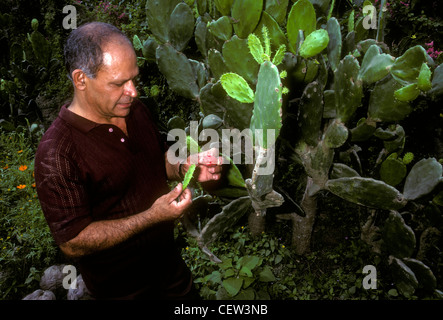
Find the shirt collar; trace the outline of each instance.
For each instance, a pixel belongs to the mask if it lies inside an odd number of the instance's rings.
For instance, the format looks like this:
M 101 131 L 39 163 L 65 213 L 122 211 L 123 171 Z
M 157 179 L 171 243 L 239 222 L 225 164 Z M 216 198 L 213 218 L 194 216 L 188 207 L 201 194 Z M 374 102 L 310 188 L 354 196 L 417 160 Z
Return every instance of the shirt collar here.
M 100 124 L 92 121 L 77 114 L 73 112 L 68 109 L 69 104 L 64 104 L 59 113 L 59 117 L 83 133 L 87 133 L 93 129 L 97 127 L 106 124 Z M 131 107 L 131 110 L 127 117 L 127 121 L 131 116 L 134 110 L 132 110 L 136 105 L 134 102 Z

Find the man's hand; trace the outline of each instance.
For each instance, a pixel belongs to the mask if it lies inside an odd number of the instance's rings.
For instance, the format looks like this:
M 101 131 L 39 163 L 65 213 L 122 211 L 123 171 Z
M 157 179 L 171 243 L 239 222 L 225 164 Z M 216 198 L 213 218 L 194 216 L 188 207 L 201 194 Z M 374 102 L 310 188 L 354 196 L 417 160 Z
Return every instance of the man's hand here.
M 206 182 L 214 180 L 219 180 L 221 176 L 223 157 L 220 157 L 217 149 L 213 148 L 209 150 L 198 154 L 198 164 L 196 170 L 194 174 L 198 182 Z M 182 167 L 183 173 L 187 172 L 191 164 L 190 161 L 191 155 L 188 159 L 187 163 L 183 164 Z
M 192 202 L 192 195 L 189 189 L 182 190 L 182 185 L 180 182 L 175 188 L 168 193 L 162 196 L 155 201 L 151 208 L 158 216 L 161 220 L 174 220 L 180 218 L 186 208 L 190 206 Z

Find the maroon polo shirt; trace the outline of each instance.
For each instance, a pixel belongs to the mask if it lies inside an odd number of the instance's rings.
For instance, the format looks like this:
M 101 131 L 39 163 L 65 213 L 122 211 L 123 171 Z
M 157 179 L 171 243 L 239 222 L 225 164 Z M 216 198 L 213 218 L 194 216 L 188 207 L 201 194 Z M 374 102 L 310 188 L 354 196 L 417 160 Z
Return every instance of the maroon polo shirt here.
M 170 191 L 167 182 L 164 154 L 166 149 L 147 107 L 136 99 L 126 120 L 128 137 L 117 126 L 106 124 L 97 124 L 72 112 L 63 106 L 58 116 L 42 138 L 35 157 L 35 177 L 38 195 L 42 209 L 56 243 L 60 244 L 70 240 L 93 221 L 121 218 L 136 214 L 149 208 L 156 199 Z M 129 298 L 140 292 L 155 293 L 156 297 L 179 295 L 189 290 L 192 281 L 190 273 L 174 244 L 173 222 L 155 224 L 143 232 L 112 248 L 79 259 L 78 266 L 87 287 L 98 298 Z

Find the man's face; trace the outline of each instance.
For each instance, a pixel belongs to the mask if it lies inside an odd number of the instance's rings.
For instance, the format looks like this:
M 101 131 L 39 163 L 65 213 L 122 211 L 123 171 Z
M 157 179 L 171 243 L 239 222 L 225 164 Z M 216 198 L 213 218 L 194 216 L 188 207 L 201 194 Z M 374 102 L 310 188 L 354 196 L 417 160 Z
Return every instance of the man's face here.
M 87 78 L 88 84 L 85 91 L 87 102 L 97 117 L 108 121 L 112 118 L 120 118 L 128 115 L 132 101 L 137 95 L 137 91 L 133 82 L 138 75 L 137 58 L 133 49 L 127 44 L 119 44 L 112 42 L 103 49 L 103 65 L 98 72 L 95 78 Z

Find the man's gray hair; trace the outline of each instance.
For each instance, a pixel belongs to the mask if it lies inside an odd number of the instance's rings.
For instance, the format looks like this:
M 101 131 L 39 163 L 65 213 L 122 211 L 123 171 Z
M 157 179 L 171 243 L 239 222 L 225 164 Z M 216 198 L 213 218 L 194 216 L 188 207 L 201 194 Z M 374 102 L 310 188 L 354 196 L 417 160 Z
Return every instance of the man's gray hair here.
M 65 67 L 68 73 L 68 77 L 72 80 L 72 72 L 77 69 L 81 70 L 90 78 L 95 78 L 103 63 L 103 49 L 105 45 L 112 41 L 120 41 L 126 42 L 132 47 L 132 43 L 121 30 L 110 24 L 101 22 L 91 22 L 83 25 L 71 32 L 67 39 L 64 50 Z

